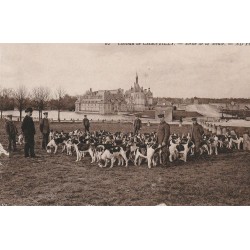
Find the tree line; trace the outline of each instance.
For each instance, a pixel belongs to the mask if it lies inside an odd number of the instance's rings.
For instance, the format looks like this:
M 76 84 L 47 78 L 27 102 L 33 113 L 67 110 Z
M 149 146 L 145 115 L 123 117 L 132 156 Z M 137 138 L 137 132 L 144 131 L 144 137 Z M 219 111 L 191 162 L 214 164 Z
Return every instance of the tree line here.
M 30 106 L 39 111 L 39 120 L 42 116 L 43 110 L 58 110 L 58 119 L 60 122 L 60 111 L 64 110 L 71 111 L 75 111 L 75 102 L 78 98 L 75 96 L 71 96 L 61 87 L 59 87 L 54 91 L 47 87 L 41 86 L 35 87 L 30 90 L 24 85 L 20 85 L 17 89 L 5 88 L 0 86 L 0 117 L 2 118 L 3 111 L 12 110 L 16 108 L 19 112 L 20 120 L 22 119 L 22 113 L 24 109 Z M 201 104 L 218 103 L 222 103 L 229 104 L 233 102 L 236 103 L 243 103 L 250 104 L 250 99 L 244 98 L 199 98 L 195 97 L 191 98 L 173 98 L 168 97 L 164 98 L 153 98 L 153 106 L 157 105 L 160 100 L 168 101 L 174 104 L 193 104 L 196 99 Z
M 41 86 L 28 90 L 26 86 L 20 85 L 17 89 L 5 88 L 0 86 L 0 117 L 2 118 L 3 111 L 18 109 L 19 113 L 20 120 L 22 119 L 23 111 L 26 108 L 30 106 L 34 109 L 39 111 L 39 119 L 41 119 L 43 110 L 58 110 L 58 119 L 60 122 L 60 111 L 65 110 L 74 111 L 75 107 L 75 102 L 77 99 L 77 97 L 68 95 L 62 87 L 58 87 L 54 92 L 50 88 Z

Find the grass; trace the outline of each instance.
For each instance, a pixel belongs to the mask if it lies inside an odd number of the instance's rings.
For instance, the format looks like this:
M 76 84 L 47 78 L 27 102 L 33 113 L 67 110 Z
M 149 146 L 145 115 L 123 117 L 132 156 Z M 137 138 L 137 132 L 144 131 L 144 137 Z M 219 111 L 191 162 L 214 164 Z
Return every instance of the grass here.
M 59 152 L 57 155 L 50 155 L 41 150 L 41 136 L 38 130 L 38 124 L 36 124 L 37 129 L 36 140 L 36 153 L 41 157 L 37 159 L 25 159 L 23 155 L 23 146 L 18 146 L 18 151 L 9 158 L 1 156 L 1 161 L 4 165 L 0 167 L 0 204 L 7 205 L 156 205 L 163 202 L 169 205 L 250 205 L 250 153 L 241 151 L 222 153 L 217 156 L 203 156 L 198 159 L 191 158 L 185 163 L 178 161 L 171 164 L 166 168 L 159 166 L 149 169 L 144 165 L 137 167 L 130 164 L 128 168 L 116 166 L 112 169 L 101 169 L 95 164 L 90 164 L 90 157 L 85 157 L 81 162 L 75 163 L 76 156 L 67 156 Z M 132 131 L 131 124 L 112 124 L 92 123 L 91 130 L 104 129 L 110 131 Z M 68 131 L 81 128 L 81 124 L 62 124 L 52 124 L 52 129 Z M 1 120 L 0 129 L 0 141 L 5 148 L 7 147 L 7 138 L 4 131 L 4 125 Z M 189 125 L 180 128 L 176 125 L 171 125 L 171 131 L 178 133 L 183 132 L 187 133 L 190 129 Z M 157 126 L 153 125 L 149 127 L 143 127 L 142 132 L 156 131 Z M 19 132 L 21 124 L 17 124 Z

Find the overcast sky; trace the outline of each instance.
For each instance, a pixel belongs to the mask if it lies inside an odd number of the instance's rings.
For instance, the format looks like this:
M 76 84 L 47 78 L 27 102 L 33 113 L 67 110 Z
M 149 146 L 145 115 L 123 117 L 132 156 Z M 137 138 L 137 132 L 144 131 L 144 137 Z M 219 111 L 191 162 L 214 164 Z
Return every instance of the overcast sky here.
M 109 45 L 99 44 L 0 44 L 0 86 L 15 88 L 21 84 L 31 88 L 42 85 L 54 89 L 60 85 L 70 94 L 75 95 L 82 94 L 89 88 L 96 90 L 101 89 L 130 88 L 135 80 L 135 75 L 138 71 L 140 85 L 146 88 L 150 87 L 155 97 L 210 97 L 214 98 L 231 97 L 239 97 L 250 98 L 250 46 L 235 46 L 228 45 L 222 46 L 208 45 L 197 46 L 177 45 L 171 46 L 133 45 L 135 46 L 113 44 Z

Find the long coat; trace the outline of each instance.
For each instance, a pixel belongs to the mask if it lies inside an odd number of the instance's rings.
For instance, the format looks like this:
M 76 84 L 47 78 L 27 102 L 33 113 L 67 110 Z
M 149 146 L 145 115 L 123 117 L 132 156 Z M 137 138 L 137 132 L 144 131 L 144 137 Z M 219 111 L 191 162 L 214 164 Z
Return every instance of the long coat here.
M 222 135 L 222 130 L 220 126 L 218 126 L 216 131 L 216 135 Z
M 90 127 L 90 123 L 88 119 L 89 118 L 85 118 L 84 117 L 83 122 L 84 127 L 89 128 Z
M 227 134 L 227 130 L 224 126 L 222 129 L 222 135 L 226 136 L 225 135 Z
M 134 128 L 138 130 L 141 128 L 141 120 L 139 119 L 135 119 L 134 122 Z
M 18 132 L 16 127 L 13 121 L 6 121 L 6 122 L 5 126 L 7 135 L 12 136 L 16 136 L 16 135 Z
M 193 141 L 198 142 L 196 141 L 200 141 L 202 140 L 202 136 L 204 133 L 203 127 L 199 124 L 193 124 L 191 131 L 191 137 Z
M 35 130 L 35 126 L 32 118 L 28 116 L 25 116 L 25 118 L 23 120 L 21 127 L 23 133 L 25 137 L 32 136 L 34 136 L 36 132 Z
M 47 118 L 43 118 L 40 123 L 40 129 L 41 133 L 46 134 L 48 134 L 50 131 L 50 124 L 48 119 Z
M 170 128 L 169 124 L 164 121 L 165 122 L 161 122 L 158 126 L 157 135 L 157 142 L 160 144 L 162 144 L 164 141 L 167 145 L 170 135 Z
M 215 134 L 216 134 L 217 130 L 215 125 L 213 125 L 212 128 L 212 133 Z
M 250 150 L 250 138 L 248 134 L 243 134 L 243 150 Z

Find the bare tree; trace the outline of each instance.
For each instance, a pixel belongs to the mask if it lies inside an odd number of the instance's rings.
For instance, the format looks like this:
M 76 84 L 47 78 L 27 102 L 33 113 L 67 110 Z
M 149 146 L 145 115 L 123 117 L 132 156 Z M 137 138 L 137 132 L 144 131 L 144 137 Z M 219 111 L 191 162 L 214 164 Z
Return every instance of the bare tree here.
M 14 96 L 16 103 L 18 109 L 20 114 L 20 122 L 22 118 L 22 111 L 24 108 L 26 103 L 26 99 L 28 95 L 28 91 L 26 87 L 24 85 L 20 85 L 15 91 Z
M 33 88 L 32 93 L 32 98 L 39 112 L 39 121 L 42 117 L 42 112 L 44 109 L 46 105 L 46 104 L 49 100 L 50 95 L 50 91 L 49 88 L 40 86 L 40 87 Z
M 0 104 L 1 118 L 2 120 L 2 115 L 3 111 L 5 108 L 4 93 L 4 87 L 3 89 L 0 85 Z
M 12 106 L 13 98 L 13 90 L 10 88 L 4 88 L 0 87 L 0 110 L 1 114 L 0 116 L 2 120 L 2 114 L 4 110 L 6 110 L 10 109 L 10 106 Z
M 2 118 L 2 112 L 8 108 L 10 102 L 12 91 L 13 90 L 6 88 L 2 88 L 0 85 L 0 104 L 1 120 Z
M 58 112 L 58 120 L 60 123 L 60 113 L 63 106 L 63 102 L 62 102 L 65 95 L 65 90 L 60 86 L 56 89 L 55 93 L 56 99 L 57 100 L 56 105 Z

